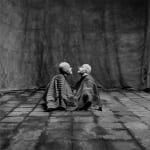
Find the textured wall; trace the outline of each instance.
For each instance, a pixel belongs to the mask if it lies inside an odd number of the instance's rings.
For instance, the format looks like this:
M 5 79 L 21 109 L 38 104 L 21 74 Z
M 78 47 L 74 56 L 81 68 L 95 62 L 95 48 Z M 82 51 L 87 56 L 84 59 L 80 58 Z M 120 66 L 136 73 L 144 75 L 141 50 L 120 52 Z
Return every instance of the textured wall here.
M 147 88 L 150 89 L 150 1 L 148 1 L 148 4 L 146 8 L 147 10 L 147 14 L 146 27 L 145 42 L 145 46 L 144 44 L 145 50 L 145 52 L 143 57 L 142 72 L 142 80 L 143 88 Z
M 74 68 L 74 76 L 70 80 L 74 83 L 77 79 L 76 71 L 78 66 L 84 63 L 91 63 L 93 70 L 92 74 L 97 80 L 107 88 L 119 87 L 127 87 L 129 86 L 137 88 L 141 87 L 142 66 L 145 49 L 146 17 L 147 17 L 146 0 L 128 0 L 124 1 L 120 0 L 53 0 L 0 0 L 0 34 L 0 73 L 1 77 L 0 82 L 0 88 L 6 89 L 11 88 L 26 88 L 44 85 L 48 82 L 49 78 L 57 72 L 56 68 L 59 62 L 64 60 L 70 62 Z
M 28 86 L 32 85 L 32 81 L 31 80 L 32 78 L 28 67 L 29 67 L 33 66 L 31 64 L 27 66 L 27 62 L 28 64 L 30 63 L 25 61 L 30 59 L 24 59 L 23 55 L 26 51 L 26 55 L 28 58 L 28 53 L 24 45 L 25 36 L 24 31 L 24 18 L 25 14 L 23 8 L 22 10 L 23 4 L 22 2 L 18 0 L 18 1 L 1 0 L 0 3 L 0 78 L 0 88 L 4 89 L 21 87 L 24 86 L 28 87 Z

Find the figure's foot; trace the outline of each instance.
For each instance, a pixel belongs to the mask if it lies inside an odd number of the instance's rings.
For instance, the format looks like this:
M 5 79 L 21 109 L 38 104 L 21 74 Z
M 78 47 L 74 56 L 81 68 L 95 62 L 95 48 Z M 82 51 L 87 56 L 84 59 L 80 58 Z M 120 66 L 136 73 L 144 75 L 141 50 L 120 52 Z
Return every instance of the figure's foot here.
M 91 102 L 87 102 L 84 106 L 80 107 L 77 107 L 72 110 L 73 111 L 87 111 L 90 107 L 92 103 Z
M 77 106 L 76 108 L 74 108 L 70 111 L 79 111 L 79 108 Z

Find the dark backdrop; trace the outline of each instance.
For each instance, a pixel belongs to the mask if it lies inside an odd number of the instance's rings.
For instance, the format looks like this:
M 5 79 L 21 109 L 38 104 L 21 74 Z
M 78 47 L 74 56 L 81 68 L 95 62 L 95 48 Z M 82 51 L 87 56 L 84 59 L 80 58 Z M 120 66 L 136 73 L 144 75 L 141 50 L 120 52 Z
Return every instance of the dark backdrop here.
M 144 73 L 144 79 L 146 80 L 145 75 L 147 72 L 147 67 L 143 70 L 143 66 L 148 62 L 147 57 L 146 48 L 148 23 L 148 1 L 144 0 L 0 0 L 0 89 L 17 89 L 28 88 L 46 85 L 46 84 L 53 75 L 57 73 L 57 65 L 62 61 L 68 61 L 73 66 L 74 75 L 70 79 L 71 84 L 74 84 L 78 78 L 77 72 L 77 67 L 84 63 L 89 63 L 92 67 L 92 75 L 96 78 L 97 82 L 101 84 L 106 88 L 112 88 L 116 87 L 120 88 L 125 87 L 143 88 L 143 71 Z

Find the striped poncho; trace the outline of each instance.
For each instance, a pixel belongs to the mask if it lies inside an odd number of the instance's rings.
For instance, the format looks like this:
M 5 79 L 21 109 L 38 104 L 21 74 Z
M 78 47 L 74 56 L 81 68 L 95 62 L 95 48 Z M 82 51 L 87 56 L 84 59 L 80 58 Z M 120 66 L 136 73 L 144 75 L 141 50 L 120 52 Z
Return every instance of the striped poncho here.
M 50 108 L 54 108 L 61 107 L 66 108 L 66 104 L 70 97 L 72 97 L 72 92 L 70 87 L 65 78 L 63 74 L 59 74 L 55 76 L 54 76 L 48 86 L 46 98 L 47 103 L 47 107 Z

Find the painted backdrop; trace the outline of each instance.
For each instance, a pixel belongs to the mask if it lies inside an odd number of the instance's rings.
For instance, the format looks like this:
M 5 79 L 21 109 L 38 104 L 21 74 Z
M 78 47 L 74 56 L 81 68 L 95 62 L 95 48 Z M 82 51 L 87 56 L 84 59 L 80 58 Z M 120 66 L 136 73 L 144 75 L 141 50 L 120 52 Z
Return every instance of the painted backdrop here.
M 79 77 L 76 73 L 78 66 L 84 63 L 89 63 L 92 67 L 92 75 L 96 78 L 97 82 L 101 84 L 106 88 L 112 88 L 116 87 L 120 88 L 125 87 L 143 88 L 143 67 L 147 59 L 144 58 L 148 24 L 148 6 L 146 0 L 102 0 L 1 0 L 0 3 L 0 79 L 0 89 L 20 89 L 29 88 L 46 85 L 46 84 L 53 75 L 57 73 L 57 65 L 62 61 L 68 61 L 73 67 L 74 76 L 69 79 L 73 85 Z

